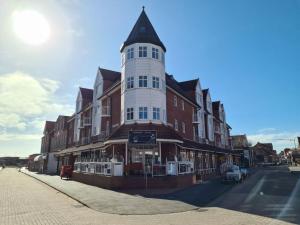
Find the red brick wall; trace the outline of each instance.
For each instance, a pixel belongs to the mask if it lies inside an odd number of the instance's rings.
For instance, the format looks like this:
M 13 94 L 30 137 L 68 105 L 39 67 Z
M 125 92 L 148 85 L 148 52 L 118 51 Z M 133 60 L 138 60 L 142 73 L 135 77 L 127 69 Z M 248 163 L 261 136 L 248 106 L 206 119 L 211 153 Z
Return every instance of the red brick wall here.
M 184 100 L 184 110 L 182 110 L 182 105 L 181 103 L 183 98 L 182 98 L 178 95 L 177 95 L 168 89 L 167 90 L 166 97 L 167 101 L 166 105 L 167 109 L 167 122 L 173 125 L 174 128 L 175 118 L 178 122 L 178 131 L 180 135 L 188 139 L 193 139 L 193 126 L 192 119 L 194 108 L 194 106 L 188 102 Z M 186 132 L 184 134 L 182 131 L 182 121 L 183 123 L 184 121 L 186 129 L 185 127 Z M 174 95 L 178 96 L 177 97 L 177 106 L 178 107 L 174 106 Z

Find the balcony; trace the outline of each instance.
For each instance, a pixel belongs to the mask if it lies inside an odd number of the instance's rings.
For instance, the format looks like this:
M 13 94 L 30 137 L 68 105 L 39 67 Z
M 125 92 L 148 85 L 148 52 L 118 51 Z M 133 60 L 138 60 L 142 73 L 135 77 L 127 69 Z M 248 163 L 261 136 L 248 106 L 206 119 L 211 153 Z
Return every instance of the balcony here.
M 109 131 L 101 131 L 101 133 L 95 136 L 91 136 L 93 137 L 91 139 L 93 143 L 98 142 L 104 141 L 109 135 L 110 134 Z
M 111 116 L 111 110 L 109 105 L 105 106 L 102 106 L 101 113 L 101 115 L 102 117 Z
M 91 138 L 89 137 L 82 137 L 80 140 L 80 145 L 86 145 L 90 143 L 91 142 Z
M 195 112 L 193 115 L 193 123 L 201 123 L 201 121 L 197 114 Z
M 202 138 L 198 136 L 194 136 L 194 141 L 200 143 L 206 143 L 206 139 Z

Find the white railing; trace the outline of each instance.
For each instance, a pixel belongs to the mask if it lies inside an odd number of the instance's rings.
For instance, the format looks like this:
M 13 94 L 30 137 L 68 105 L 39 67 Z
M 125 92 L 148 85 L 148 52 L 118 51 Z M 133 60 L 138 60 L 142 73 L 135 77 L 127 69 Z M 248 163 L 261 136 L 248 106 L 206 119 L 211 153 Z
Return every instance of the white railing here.
M 166 170 L 166 174 L 169 175 L 176 175 L 189 174 L 194 173 L 194 163 L 189 161 L 177 161 L 179 162 L 173 161 L 167 161 Z
M 121 162 L 77 162 L 75 163 L 74 164 L 74 171 L 77 172 L 93 174 L 97 174 L 105 176 L 122 176 L 123 174 L 123 163 Z

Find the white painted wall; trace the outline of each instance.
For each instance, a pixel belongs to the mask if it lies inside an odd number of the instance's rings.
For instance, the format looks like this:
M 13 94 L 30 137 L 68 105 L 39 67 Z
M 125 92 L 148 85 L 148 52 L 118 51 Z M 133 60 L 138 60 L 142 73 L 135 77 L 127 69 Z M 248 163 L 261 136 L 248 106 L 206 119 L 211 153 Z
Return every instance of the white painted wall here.
M 47 171 L 47 173 L 53 174 L 57 173 L 57 163 L 58 163 L 57 159 L 54 155 L 54 153 L 48 153 Z
M 96 100 L 103 94 L 103 78 L 101 73 L 99 69 L 98 71 L 95 80 L 94 84 L 93 95 L 93 100 L 92 119 L 92 136 L 96 136 L 96 135 L 100 134 L 101 130 L 101 102 L 100 100 Z
M 205 129 L 204 112 L 203 95 L 201 85 L 199 80 L 197 85 L 196 88 L 196 102 L 200 105 L 201 109 L 197 111 L 199 112 L 197 114 L 198 116 L 199 121 L 200 119 L 200 123 L 198 123 L 198 127 L 199 135 L 200 138 L 205 138 Z
M 165 73 L 165 66 L 162 60 L 161 54 L 163 51 L 161 47 L 152 44 L 146 43 L 137 43 L 126 47 L 121 54 L 126 54 L 128 48 L 134 48 L 134 58 L 122 60 L 121 74 L 121 124 L 126 123 L 126 124 L 135 122 L 140 123 L 146 123 L 150 122 L 157 123 L 166 123 L 166 96 Z M 138 111 L 139 107 L 148 107 L 148 120 L 138 120 Z M 139 81 L 139 75 L 148 76 L 148 88 L 142 88 L 138 87 Z M 156 107 L 160 108 L 160 121 L 152 120 L 152 107 Z M 126 114 L 127 108 L 131 107 L 135 108 L 134 109 L 134 121 L 127 121 Z M 147 46 L 147 57 L 143 58 L 139 58 L 139 46 Z M 159 77 L 160 83 L 160 89 L 152 88 L 152 76 Z M 126 85 L 127 77 L 134 77 L 134 89 L 126 89 Z M 159 49 L 159 59 L 152 59 L 152 47 Z

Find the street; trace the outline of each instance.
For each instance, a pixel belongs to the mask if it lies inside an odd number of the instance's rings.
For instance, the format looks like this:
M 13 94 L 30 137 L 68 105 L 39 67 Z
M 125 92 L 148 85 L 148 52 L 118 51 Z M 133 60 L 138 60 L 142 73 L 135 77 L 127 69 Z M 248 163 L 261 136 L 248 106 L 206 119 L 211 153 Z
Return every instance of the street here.
M 286 167 L 278 167 L 274 168 L 262 168 L 242 184 L 238 184 L 215 199 L 205 206 L 198 200 L 207 193 L 196 192 L 192 187 L 173 194 L 159 196 L 162 198 L 174 199 L 174 201 L 184 201 L 189 204 L 199 207 L 198 209 L 177 213 L 171 213 L 155 215 L 119 215 L 100 212 L 89 208 L 81 204 L 56 190 L 37 180 L 18 171 L 14 168 L 6 168 L 0 172 L 0 224 L 7 225 L 30 224 L 47 224 L 51 225 L 60 224 L 201 224 L 275 224 L 300 224 L 300 219 L 299 215 L 300 209 L 300 193 L 299 189 L 300 183 L 298 174 L 290 174 Z M 182 196 L 191 196 L 189 199 Z

